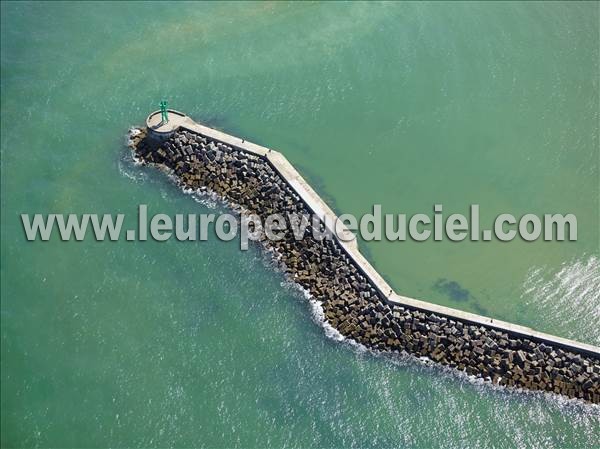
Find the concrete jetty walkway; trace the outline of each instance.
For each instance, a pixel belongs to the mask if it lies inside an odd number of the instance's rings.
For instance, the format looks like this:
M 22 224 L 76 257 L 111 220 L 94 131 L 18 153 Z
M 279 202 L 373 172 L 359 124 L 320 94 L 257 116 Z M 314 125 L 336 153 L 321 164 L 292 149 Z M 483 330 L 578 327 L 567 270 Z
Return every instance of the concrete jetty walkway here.
M 169 123 L 160 124 L 160 110 L 149 115 L 146 124 L 149 132 L 158 138 L 166 138 L 179 129 L 192 131 L 244 151 L 258 155 L 266 159 L 315 214 L 321 217 L 327 228 L 344 236 L 344 240 L 338 239 L 335 232 L 333 234 L 342 248 L 377 289 L 388 303 L 404 306 L 473 324 L 501 331 L 516 337 L 525 337 L 533 341 L 547 343 L 566 350 L 600 359 L 600 347 L 536 331 L 531 328 L 451 308 L 404 296 L 396 293 L 360 252 L 354 234 L 339 222 L 336 215 L 280 152 L 256 144 L 214 129 L 196 122 L 186 115 L 178 111 L 169 109 Z M 337 230 L 331 228 L 335 223 Z

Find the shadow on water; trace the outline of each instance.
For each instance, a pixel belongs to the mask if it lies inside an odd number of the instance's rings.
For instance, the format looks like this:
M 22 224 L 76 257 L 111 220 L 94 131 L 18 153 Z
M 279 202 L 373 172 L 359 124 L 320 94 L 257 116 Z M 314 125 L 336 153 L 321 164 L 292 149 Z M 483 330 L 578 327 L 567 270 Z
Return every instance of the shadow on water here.
M 390 287 L 397 293 L 401 291 L 398 286 L 384 271 L 376 262 L 372 249 L 368 246 L 368 242 L 360 238 L 360 234 L 356 237 L 358 238 L 359 250 L 362 255 L 366 258 L 373 267 Z
M 305 179 L 310 186 L 316 191 L 326 204 L 331 208 L 334 213 L 338 216 L 344 213 L 340 208 L 335 199 L 331 194 L 327 193 L 324 178 L 313 173 L 306 167 L 302 165 L 295 162 L 294 165 L 296 169 Z
M 268 148 L 272 148 L 272 143 L 265 142 L 259 135 L 256 135 L 236 125 L 240 121 L 232 120 L 231 118 L 224 115 L 213 115 L 191 114 L 190 117 L 195 121 L 213 129 L 223 132 L 230 135 Z
M 211 128 L 234 135 L 239 130 L 235 128 L 232 121 L 223 115 L 214 115 L 204 116 L 199 114 L 198 117 L 190 116 L 193 120 L 203 124 Z

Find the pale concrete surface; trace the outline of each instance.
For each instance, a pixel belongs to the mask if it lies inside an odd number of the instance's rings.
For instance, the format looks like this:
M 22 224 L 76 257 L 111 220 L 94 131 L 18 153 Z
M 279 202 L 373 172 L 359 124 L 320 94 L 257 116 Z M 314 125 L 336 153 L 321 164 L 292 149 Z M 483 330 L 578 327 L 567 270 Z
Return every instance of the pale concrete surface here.
M 324 220 L 325 224 L 330 231 L 334 231 L 333 227 L 337 222 L 338 235 L 343 235 L 345 239 L 336 239 L 348 255 L 356 264 L 363 273 L 387 300 L 391 304 L 410 307 L 448 317 L 448 318 L 496 329 L 520 337 L 547 342 L 552 345 L 579 353 L 600 357 L 600 348 L 595 346 L 535 331 L 530 328 L 435 304 L 399 295 L 390 286 L 363 256 L 360 252 L 354 234 L 338 221 L 335 214 L 281 153 L 227 134 L 198 123 L 181 113 L 177 113 L 183 115 L 182 119 L 177 118 L 178 126 L 222 142 L 238 149 L 258 155 L 267 159 L 276 171 L 287 181 L 290 186 L 303 200 L 312 211 Z M 160 122 L 160 111 L 158 119 Z
M 185 123 L 188 118 L 186 115 L 181 112 L 171 109 L 167 109 L 168 122 L 164 123 L 162 121 L 161 110 L 155 111 L 148 116 L 146 122 L 147 128 L 159 134 L 167 134 L 176 130 Z

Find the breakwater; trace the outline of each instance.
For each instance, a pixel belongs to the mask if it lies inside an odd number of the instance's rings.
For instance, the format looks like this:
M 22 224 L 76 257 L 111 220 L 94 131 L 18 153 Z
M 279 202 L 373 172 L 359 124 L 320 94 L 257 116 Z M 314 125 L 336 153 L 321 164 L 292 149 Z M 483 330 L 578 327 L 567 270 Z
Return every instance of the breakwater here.
M 312 225 L 308 224 L 303 240 L 295 239 L 291 230 L 286 231 L 281 241 L 263 239 L 263 244 L 273 251 L 289 278 L 308 291 L 321 304 L 325 320 L 343 335 L 375 351 L 404 352 L 431 360 L 503 386 L 552 392 L 600 404 L 600 348 L 540 333 L 527 328 L 397 295 L 359 252 L 355 240 L 348 242 L 336 239 L 317 240 L 312 235 Z M 214 193 L 241 214 L 255 214 L 264 219 L 271 214 L 316 214 L 323 218 L 318 224 L 322 233 L 335 221 L 324 219 L 335 215 L 280 153 L 223 133 L 194 122 L 182 113 L 169 110 L 170 118 L 168 126 L 161 124 L 153 113 L 149 116 L 146 128 L 131 134 L 131 145 L 137 159 L 146 164 L 155 165 L 173 174 L 180 187 Z

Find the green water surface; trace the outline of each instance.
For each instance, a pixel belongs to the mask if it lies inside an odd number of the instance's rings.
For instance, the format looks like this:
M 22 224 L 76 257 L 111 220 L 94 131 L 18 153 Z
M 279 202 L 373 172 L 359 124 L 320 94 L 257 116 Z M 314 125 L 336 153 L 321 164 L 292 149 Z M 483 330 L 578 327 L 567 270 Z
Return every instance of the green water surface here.
M 541 395 L 508 392 L 411 360 L 375 356 L 329 336 L 309 302 L 283 279 L 256 247 L 242 253 L 235 242 L 95 242 L 91 237 L 82 242 L 26 242 L 19 213 L 125 213 L 127 226 L 134 227 L 138 204 L 148 204 L 151 213 L 215 213 L 222 208 L 181 193 L 160 173 L 133 165 L 125 145 L 127 127 L 140 124 L 162 98 L 197 120 L 283 152 L 337 213 L 364 214 L 377 202 L 388 213 L 431 213 L 436 202 L 448 213 L 468 211 L 469 204 L 480 203 L 483 225 L 501 213 L 574 213 L 578 219 L 577 242 L 361 242 L 361 250 L 399 293 L 521 324 L 593 344 L 600 344 L 599 181 L 599 3 L 582 3 L 313 3 L 1 2 L 1 405 L 2 447 L 454 447 L 458 448 L 595 447 L 600 439 L 599 408 Z

